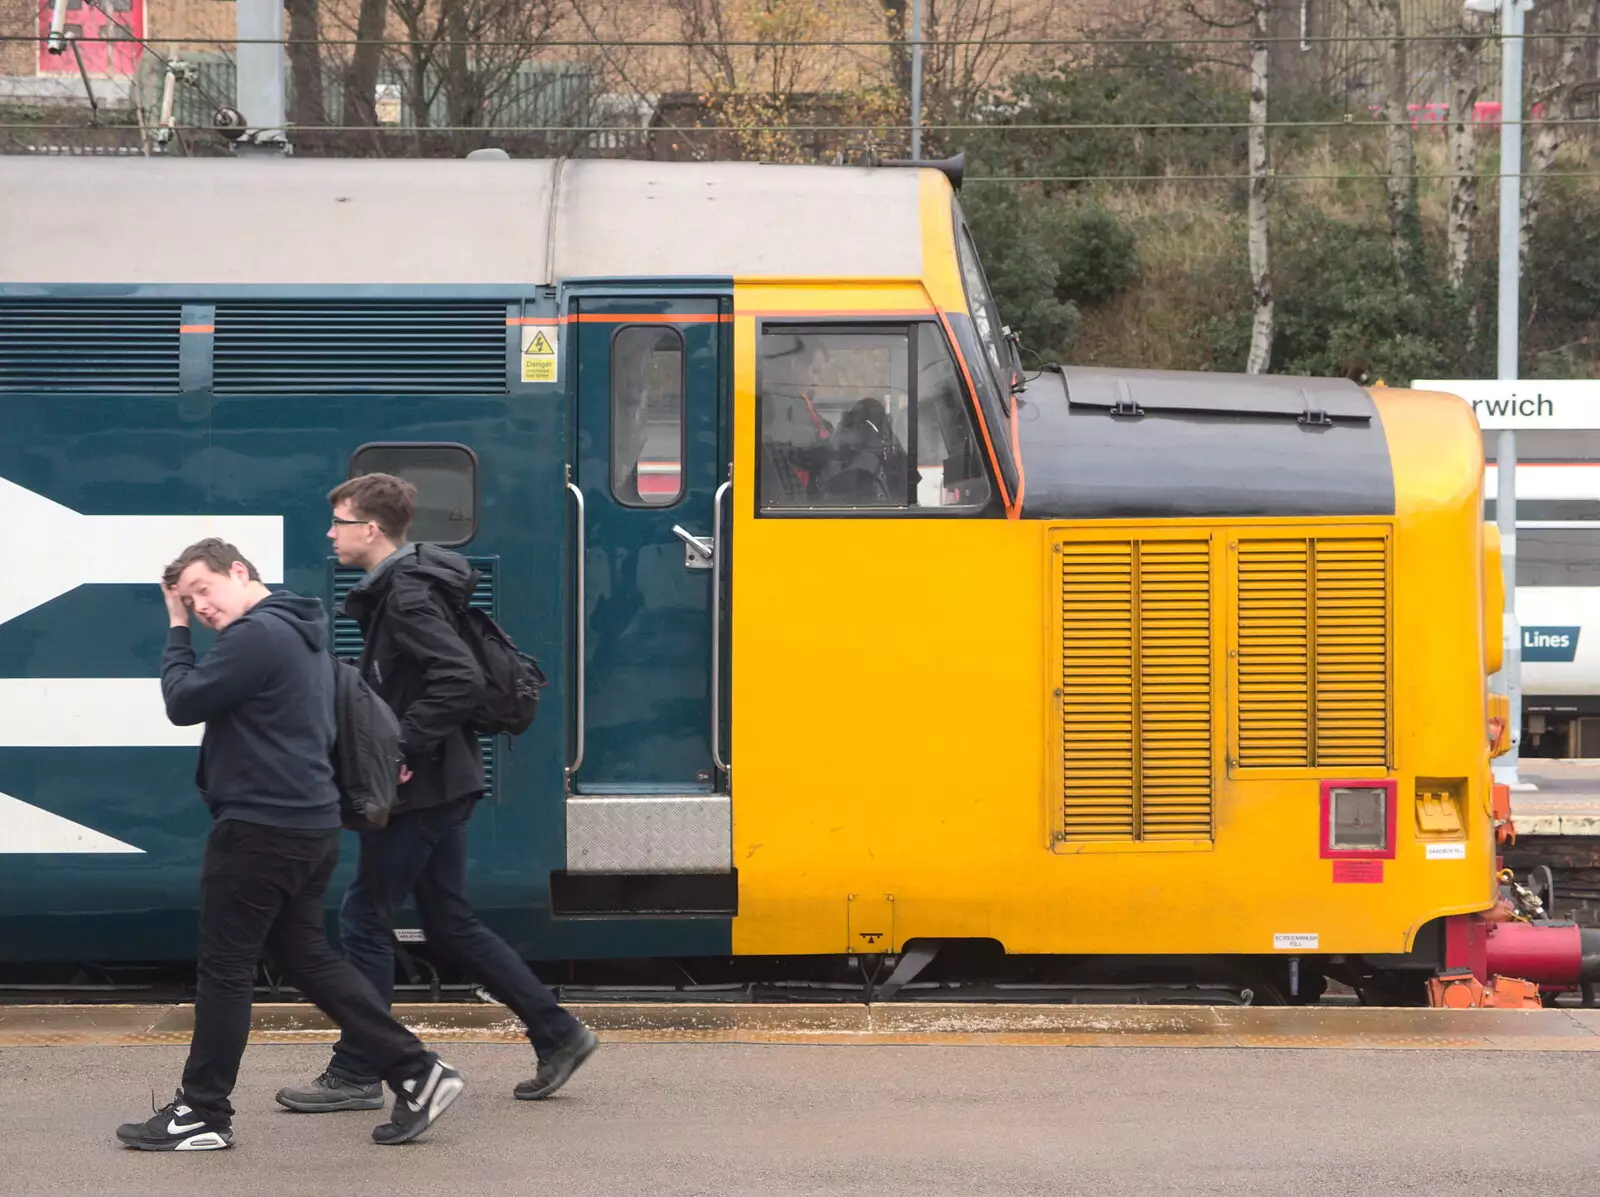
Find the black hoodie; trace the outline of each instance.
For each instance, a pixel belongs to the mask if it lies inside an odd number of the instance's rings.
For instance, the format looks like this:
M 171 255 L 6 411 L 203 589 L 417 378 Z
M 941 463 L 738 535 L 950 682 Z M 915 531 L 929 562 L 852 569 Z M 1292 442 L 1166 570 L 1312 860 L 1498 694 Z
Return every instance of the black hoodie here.
M 484 778 L 479 741 L 464 727 L 482 699 L 484 683 L 480 665 L 459 634 L 458 613 L 468 603 L 479 577 L 463 556 L 435 546 L 408 544 L 370 573 L 346 598 L 342 613 L 358 621 L 363 635 L 362 674 L 401 720 L 402 754 L 415 776 L 399 788 L 396 812 L 437 806 L 483 792 Z
M 162 690 L 169 719 L 178 726 L 206 723 L 195 780 L 216 820 L 233 819 L 287 829 L 323 830 L 340 827 L 339 799 L 332 766 L 335 725 L 332 666 L 328 654 L 328 623 L 321 600 L 281 592 L 272 594 L 221 631 L 204 659 L 196 664 L 189 627 L 171 628 L 162 664 Z

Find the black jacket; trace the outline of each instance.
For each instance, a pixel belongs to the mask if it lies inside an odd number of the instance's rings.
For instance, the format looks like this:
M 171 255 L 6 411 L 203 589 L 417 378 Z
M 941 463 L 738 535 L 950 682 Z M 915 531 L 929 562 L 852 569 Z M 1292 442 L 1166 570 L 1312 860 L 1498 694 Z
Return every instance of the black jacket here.
M 341 612 L 357 621 L 363 634 L 362 674 L 401 720 L 402 752 L 414 778 L 399 789 L 396 811 L 424 809 L 483 792 L 484 778 L 479 742 L 464 725 L 482 699 L 484 683 L 479 664 L 459 634 L 455 613 L 466 605 L 478 577 L 461 555 L 430 545 L 406 545 L 399 556 L 372 573 L 348 594 Z
M 195 780 L 216 820 L 234 819 L 288 829 L 331 829 L 340 826 L 339 798 L 332 765 L 335 725 L 332 666 L 328 655 L 328 624 L 321 600 L 282 592 L 273 594 L 220 632 L 207 655 L 197 664 L 188 627 L 171 627 L 162 663 L 161 682 L 168 718 L 179 727 L 206 723 Z

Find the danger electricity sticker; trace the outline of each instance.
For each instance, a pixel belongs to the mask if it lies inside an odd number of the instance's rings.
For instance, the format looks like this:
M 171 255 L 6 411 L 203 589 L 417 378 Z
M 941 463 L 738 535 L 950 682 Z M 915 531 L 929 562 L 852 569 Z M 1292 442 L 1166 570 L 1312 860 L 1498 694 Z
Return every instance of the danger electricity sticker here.
M 558 381 L 558 365 L 559 333 L 554 326 L 525 326 L 522 330 L 521 381 L 525 383 L 554 383 Z

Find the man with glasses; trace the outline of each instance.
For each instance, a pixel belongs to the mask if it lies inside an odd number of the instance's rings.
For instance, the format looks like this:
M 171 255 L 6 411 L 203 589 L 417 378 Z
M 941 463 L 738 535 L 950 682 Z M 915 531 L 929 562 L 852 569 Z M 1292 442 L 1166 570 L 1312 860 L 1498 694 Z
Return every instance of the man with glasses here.
M 471 976 L 522 1019 L 537 1055 L 537 1074 L 514 1088 L 517 1099 L 540 1100 L 557 1091 L 598 1047 L 596 1035 L 564 1009 L 509 945 L 481 923 L 466 897 L 467 825 L 485 785 L 479 741 L 468 725 L 483 693 L 481 666 L 459 632 L 458 617 L 473 593 L 478 575 L 462 556 L 430 544 L 411 544 L 406 539 L 415 513 L 415 486 L 393 475 L 372 473 L 346 481 L 328 495 L 334 511 L 328 535 L 339 563 L 367 571 L 345 601 L 343 613 L 357 621 L 363 634 L 362 674 L 400 719 L 402 760 L 396 809 L 384 830 L 362 833 L 360 868 L 340 911 L 343 952 L 388 1002 L 392 1000 L 395 954 L 391 914 L 413 895 L 429 949 Z M 327 1068 L 305 1087 L 281 1089 L 276 1100 L 289 1109 L 308 1113 L 375 1108 L 382 1102 L 378 1073 L 355 1043 L 341 1039 Z

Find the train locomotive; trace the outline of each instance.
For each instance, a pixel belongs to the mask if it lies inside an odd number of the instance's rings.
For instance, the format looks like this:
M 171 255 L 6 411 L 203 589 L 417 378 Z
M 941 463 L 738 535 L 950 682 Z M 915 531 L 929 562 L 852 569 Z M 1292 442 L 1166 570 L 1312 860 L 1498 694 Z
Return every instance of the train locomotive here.
M 1471 411 L 1456 397 L 1319 379 L 1023 365 L 987 284 L 952 168 L 517 160 L 457 161 L 13 159 L 0 178 L 0 539 L 0 965 L 10 977 L 110 977 L 191 959 L 205 811 L 191 785 L 197 731 L 166 723 L 156 676 L 165 626 L 156 580 L 177 549 L 207 533 L 236 542 L 272 582 L 336 603 L 356 580 L 327 554 L 327 489 L 351 473 L 392 471 L 420 488 L 414 539 L 455 547 L 480 571 L 475 595 L 552 679 L 528 734 L 485 744 L 490 782 L 471 827 L 473 899 L 519 951 L 575 985 L 666 976 L 666 989 L 744 983 L 888 997 L 990 992 L 1180 1000 L 1314 1001 L 1331 978 L 1373 1001 L 1419 1001 L 1440 974 L 1575 987 L 1600 973 L 1600 944 L 1504 893 L 1496 866 L 1506 815 L 1490 776 L 1501 597 L 1498 547 L 1482 518 L 1483 452 Z M 360 651 L 354 624 L 335 619 L 338 652 Z M 92 195 L 116 198 L 116 228 L 95 219 Z

